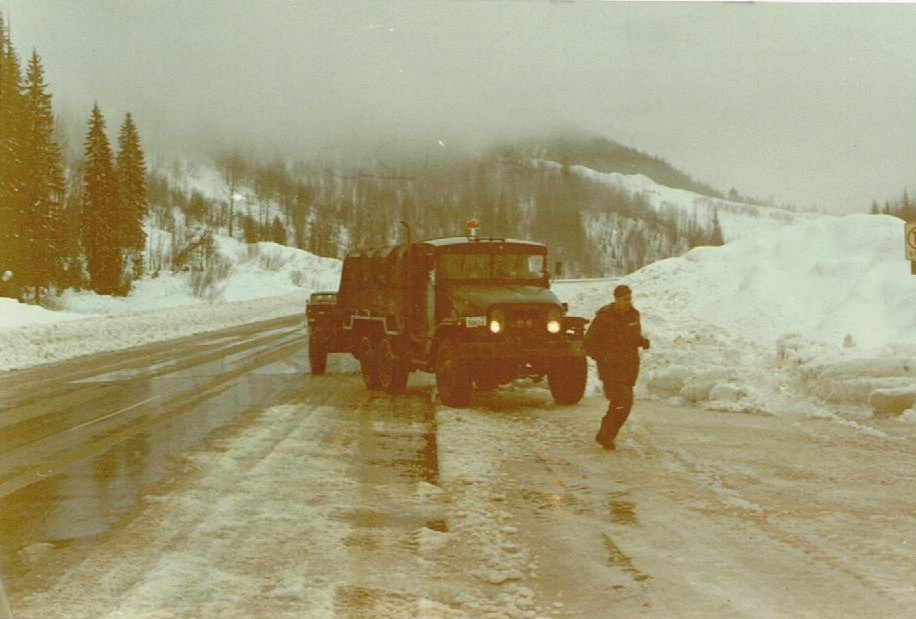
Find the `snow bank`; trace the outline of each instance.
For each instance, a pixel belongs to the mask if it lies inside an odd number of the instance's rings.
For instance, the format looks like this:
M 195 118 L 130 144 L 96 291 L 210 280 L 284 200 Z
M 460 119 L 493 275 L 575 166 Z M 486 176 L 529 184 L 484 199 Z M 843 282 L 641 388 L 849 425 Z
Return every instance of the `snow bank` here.
M 916 386 L 916 276 L 911 275 L 902 250 L 902 221 L 888 216 L 856 215 L 845 217 L 822 217 L 743 237 L 722 247 L 699 247 L 680 257 L 657 262 L 623 279 L 634 289 L 634 304 L 642 311 L 644 330 L 654 345 L 643 356 L 644 370 L 638 387 L 644 396 L 673 397 L 724 410 L 805 411 L 838 404 L 871 405 L 886 409 L 888 394 Z M 600 305 L 611 301 L 614 281 L 559 285 L 574 311 L 591 316 Z
M 879 388 L 872 392 L 869 397 L 869 405 L 873 408 L 876 415 L 882 415 L 901 414 L 908 410 L 916 409 L 916 385 L 908 385 L 898 388 Z
M 916 346 L 916 278 L 911 275 L 902 250 L 902 221 L 890 216 L 855 215 L 841 218 L 827 217 L 734 241 L 718 248 L 700 247 L 682 257 L 653 263 L 626 279 L 647 294 L 648 307 L 653 313 L 679 317 L 686 324 L 705 325 L 735 334 L 759 344 L 771 344 L 781 334 L 794 332 L 811 341 L 869 349 L 898 345 Z
M 307 293 L 303 291 L 296 294 L 241 302 L 197 305 L 168 309 L 144 311 L 133 314 L 81 317 L 79 319 L 0 329 L 0 347 L 4 351 L 0 361 L 0 370 L 16 369 L 71 358 L 78 355 L 123 349 L 154 342 L 222 329 L 259 320 L 265 320 L 303 312 Z

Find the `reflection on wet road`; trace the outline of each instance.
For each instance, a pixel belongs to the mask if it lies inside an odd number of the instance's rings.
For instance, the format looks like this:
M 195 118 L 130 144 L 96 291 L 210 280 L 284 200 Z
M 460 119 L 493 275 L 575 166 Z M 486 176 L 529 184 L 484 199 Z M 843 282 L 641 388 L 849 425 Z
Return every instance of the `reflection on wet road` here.
M 36 543 L 56 545 L 103 532 L 135 505 L 144 485 L 162 478 L 174 456 L 195 446 L 216 429 L 238 422 L 248 413 L 281 401 L 302 383 L 308 370 L 303 320 L 296 316 L 209 334 L 15 372 L 0 378 L 0 541 L 1 573 L 14 574 L 19 568 L 20 551 Z
M 610 511 L 610 522 L 617 524 L 634 524 L 637 522 L 635 505 L 631 500 L 628 492 L 622 491 L 615 491 L 608 494 L 608 500 Z

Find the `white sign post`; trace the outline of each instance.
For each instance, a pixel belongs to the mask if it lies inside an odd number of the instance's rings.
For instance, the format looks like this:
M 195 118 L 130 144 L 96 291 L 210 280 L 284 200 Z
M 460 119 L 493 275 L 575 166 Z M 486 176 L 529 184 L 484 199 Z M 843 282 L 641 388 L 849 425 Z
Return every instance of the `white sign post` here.
M 905 236 L 906 258 L 912 261 L 916 261 L 916 222 L 907 222 L 905 225 Z

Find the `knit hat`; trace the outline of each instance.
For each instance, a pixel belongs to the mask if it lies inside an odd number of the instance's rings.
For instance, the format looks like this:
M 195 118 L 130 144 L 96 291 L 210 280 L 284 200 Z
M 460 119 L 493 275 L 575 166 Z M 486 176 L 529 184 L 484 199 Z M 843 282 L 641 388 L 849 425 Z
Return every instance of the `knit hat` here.
M 632 293 L 631 289 L 626 285 L 620 285 L 614 288 L 613 294 L 615 298 L 618 298 Z

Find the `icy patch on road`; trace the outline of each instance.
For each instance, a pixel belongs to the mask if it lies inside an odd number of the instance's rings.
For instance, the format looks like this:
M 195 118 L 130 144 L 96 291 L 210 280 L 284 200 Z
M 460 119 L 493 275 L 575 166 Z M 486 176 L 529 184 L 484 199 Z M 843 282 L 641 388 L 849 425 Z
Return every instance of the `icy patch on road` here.
M 320 419 L 302 418 L 301 406 L 278 406 L 263 412 L 264 422 L 252 427 L 252 431 L 190 455 L 184 477 L 185 487 L 163 496 L 151 496 L 143 514 L 107 541 L 100 551 L 66 572 L 49 588 L 20 602 L 16 617 L 45 617 L 100 618 L 165 616 L 186 617 L 252 617 L 256 609 L 270 609 L 269 617 L 301 617 L 301 607 L 332 612 L 333 606 L 322 603 L 337 583 L 323 578 L 341 567 L 315 563 L 313 558 L 334 556 L 353 527 L 333 517 L 334 499 L 346 500 L 347 463 L 338 456 L 339 447 L 316 442 L 313 437 L 326 430 Z M 132 549 L 133 555 L 125 562 L 124 549 Z

